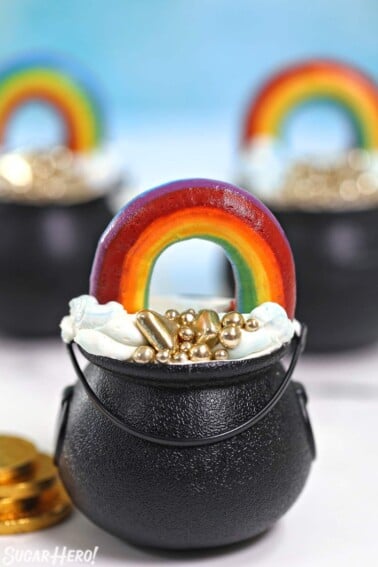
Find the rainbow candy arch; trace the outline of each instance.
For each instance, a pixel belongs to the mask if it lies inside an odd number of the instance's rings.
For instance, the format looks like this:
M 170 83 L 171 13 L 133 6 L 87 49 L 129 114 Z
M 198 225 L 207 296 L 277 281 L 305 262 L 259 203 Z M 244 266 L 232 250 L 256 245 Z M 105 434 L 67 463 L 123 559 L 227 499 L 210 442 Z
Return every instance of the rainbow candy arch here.
M 346 112 L 353 126 L 355 134 L 355 146 L 367 149 L 373 149 L 378 147 L 378 88 L 374 81 L 355 68 L 339 62 L 326 60 L 312 60 L 303 63 L 291 66 L 276 74 L 265 84 L 252 103 L 246 117 L 242 138 L 242 145 L 246 145 L 253 139 L 260 136 L 281 137 L 285 122 L 290 113 L 301 104 L 318 99 L 330 100 Z
M 72 63 L 60 58 L 44 57 L 37 56 L 17 60 L 0 72 L 0 143 L 4 144 L 10 119 L 19 108 L 32 101 L 41 101 L 52 107 L 61 117 L 66 131 L 66 138 L 65 143 L 73 152 L 86 152 L 97 148 L 104 137 L 104 124 L 101 105 L 95 88 L 89 77 L 84 74 L 83 70 Z
M 109 225 L 99 242 L 92 269 L 90 291 L 101 304 L 113 300 L 120 302 L 128 312 L 132 313 L 148 307 L 149 287 L 153 268 L 158 258 L 166 248 L 180 241 L 196 238 L 212 241 L 223 248 L 233 266 L 237 291 L 237 306 L 240 311 L 247 312 L 265 301 L 274 301 L 283 306 L 290 317 L 294 317 L 296 296 L 295 269 L 290 247 L 278 222 L 263 204 L 247 192 L 227 183 L 204 179 L 190 179 L 168 183 L 139 196 L 122 209 Z

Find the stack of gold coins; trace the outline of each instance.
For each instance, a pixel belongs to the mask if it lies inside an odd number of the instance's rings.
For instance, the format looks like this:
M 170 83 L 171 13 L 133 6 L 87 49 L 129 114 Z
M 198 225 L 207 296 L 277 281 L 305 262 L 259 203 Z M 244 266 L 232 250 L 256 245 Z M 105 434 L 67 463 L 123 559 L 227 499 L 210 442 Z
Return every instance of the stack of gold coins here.
M 67 517 L 71 510 L 71 504 L 59 479 L 57 470 L 50 456 L 38 452 L 35 446 L 30 442 L 19 437 L 0 435 L 0 534 L 12 534 L 28 532 L 50 527 Z

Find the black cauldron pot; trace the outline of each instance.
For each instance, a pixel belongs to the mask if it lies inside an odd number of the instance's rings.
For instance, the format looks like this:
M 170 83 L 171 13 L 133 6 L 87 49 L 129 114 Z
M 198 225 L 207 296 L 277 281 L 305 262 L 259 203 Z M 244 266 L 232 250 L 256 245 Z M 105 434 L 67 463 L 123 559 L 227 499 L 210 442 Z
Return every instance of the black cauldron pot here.
M 106 199 L 102 197 L 93 200 L 75 204 L 54 204 L 38 205 L 4 202 L 0 203 L 0 332 L 19 337 L 33 337 L 57 334 L 61 314 L 66 310 L 67 302 L 73 297 L 86 292 L 93 257 L 100 235 L 113 216 Z
M 308 351 L 336 351 L 363 346 L 378 340 L 378 208 L 360 210 L 335 212 L 331 211 L 318 212 L 273 209 L 272 211 L 285 231 L 292 249 L 296 265 L 298 298 L 296 313 L 299 319 L 307 322 L 309 326 Z
M 141 365 L 116 361 L 81 352 L 90 362 L 82 373 L 71 344 L 69 350 L 79 381 L 64 392 L 55 458 L 63 482 L 75 505 L 94 522 L 112 534 L 139 545 L 169 549 L 191 549 L 221 546 L 256 536 L 269 528 L 291 507 L 304 487 L 314 456 L 314 441 L 306 410 L 306 396 L 302 386 L 290 380 L 303 344 L 303 338 L 295 337 L 290 345 L 270 355 L 247 361 L 222 362 L 193 365 Z M 287 370 L 282 365 L 282 356 L 292 351 L 291 362 Z

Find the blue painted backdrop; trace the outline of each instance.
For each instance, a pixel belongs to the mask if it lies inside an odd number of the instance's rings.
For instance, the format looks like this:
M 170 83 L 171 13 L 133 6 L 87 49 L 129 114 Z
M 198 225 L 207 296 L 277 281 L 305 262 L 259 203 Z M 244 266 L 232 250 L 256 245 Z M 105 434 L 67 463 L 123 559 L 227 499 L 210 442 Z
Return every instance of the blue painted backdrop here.
M 0 60 L 27 51 L 58 51 L 76 57 L 98 74 L 102 80 L 113 119 L 111 124 L 130 123 L 159 115 L 236 116 L 251 90 L 269 72 L 287 61 L 314 55 L 324 55 L 345 58 L 361 66 L 374 75 L 378 76 L 377 38 L 378 0 L 318 0 L 311 2 L 300 0 L 27 0 L 2 0 L 0 4 Z
M 110 121 L 110 135 L 123 147 L 120 139 L 125 139 L 125 150 L 120 152 L 127 168 L 139 182 L 134 190 L 148 188 L 173 178 L 198 176 L 232 179 L 233 158 L 242 110 L 254 89 L 264 77 L 286 62 L 313 56 L 328 56 L 349 60 L 378 77 L 377 41 L 378 0 L 196 0 L 0 0 L 0 61 L 27 52 L 45 51 L 62 53 L 76 58 L 96 74 L 102 82 Z M 181 244 L 165 252 L 158 263 L 152 284 L 154 291 L 221 293 L 222 265 L 208 242 Z M 294 138 L 313 141 L 316 128 L 326 125 L 327 134 L 319 137 L 323 151 L 325 142 L 331 147 L 348 136 L 348 126 L 339 117 L 317 111 L 305 114 L 294 129 Z M 25 109 L 14 118 L 12 130 L 15 144 L 44 139 L 45 135 L 55 141 L 57 137 L 55 116 L 46 118 L 46 110 L 24 116 L 32 109 Z

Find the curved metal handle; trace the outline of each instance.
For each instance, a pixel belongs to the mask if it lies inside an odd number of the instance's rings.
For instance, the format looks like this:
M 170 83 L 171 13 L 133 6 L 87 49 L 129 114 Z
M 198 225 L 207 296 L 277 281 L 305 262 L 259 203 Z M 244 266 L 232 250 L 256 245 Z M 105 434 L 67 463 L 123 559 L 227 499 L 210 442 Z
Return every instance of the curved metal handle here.
M 290 380 L 300 355 L 304 348 L 307 334 L 307 329 L 303 324 L 299 335 L 295 335 L 292 342 L 293 346 L 293 352 L 291 360 L 283 380 L 273 396 L 265 406 L 251 418 L 240 425 L 221 433 L 202 438 L 189 438 L 185 439 L 163 438 L 138 431 L 129 426 L 116 416 L 106 407 L 93 390 L 87 380 L 77 360 L 73 347 L 73 343 L 68 344 L 67 346 L 70 357 L 78 378 L 88 396 L 101 413 L 111 420 L 113 424 L 120 428 L 129 434 L 146 441 L 164 446 L 179 447 L 193 447 L 209 445 L 231 438 L 247 430 L 264 418 L 274 407 L 278 402 L 288 387 Z

